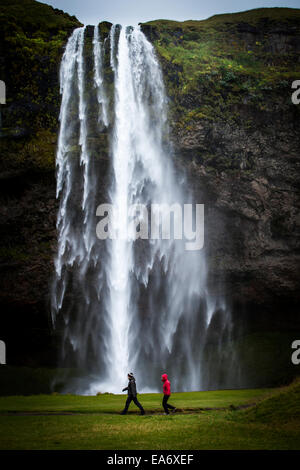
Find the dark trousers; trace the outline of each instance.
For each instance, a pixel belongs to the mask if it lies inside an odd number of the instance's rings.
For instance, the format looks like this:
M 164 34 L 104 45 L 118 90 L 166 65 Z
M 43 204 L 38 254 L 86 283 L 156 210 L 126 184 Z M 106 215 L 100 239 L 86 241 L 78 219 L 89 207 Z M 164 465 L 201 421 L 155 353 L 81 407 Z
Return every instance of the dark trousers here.
M 164 395 L 162 403 L 163 407 L 165 411 L 165 413 L 169 414 L 169 409 L 173 409 L 174 411 L 175 407 L 167 403 L 168 399 L 169 399 L 170 395 Z
M 128 398 L 127 398 L 124 410 L 123 409 L 122 414 L 126 414 L 128 410 L 129 406 L 132 400 L 134 402 L 137 407 L 141 410 L 141 414 L 144 414 L 145 412 L 142 406 L 137 399 L 137 397 L 136 396 L 128 395 Z

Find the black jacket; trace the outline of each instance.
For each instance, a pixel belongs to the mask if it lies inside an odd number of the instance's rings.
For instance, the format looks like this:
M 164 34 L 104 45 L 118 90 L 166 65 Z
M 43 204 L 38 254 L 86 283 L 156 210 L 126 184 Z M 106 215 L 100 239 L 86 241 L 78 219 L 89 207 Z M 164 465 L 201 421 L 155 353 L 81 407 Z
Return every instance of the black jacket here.
M 128 390 L 128 396 L 132 396 L 135 397 L 137 395 L 135 379 L 133 378 L 131 379 L 130 379 L 127 387 L 122 390 L 124 391 Z

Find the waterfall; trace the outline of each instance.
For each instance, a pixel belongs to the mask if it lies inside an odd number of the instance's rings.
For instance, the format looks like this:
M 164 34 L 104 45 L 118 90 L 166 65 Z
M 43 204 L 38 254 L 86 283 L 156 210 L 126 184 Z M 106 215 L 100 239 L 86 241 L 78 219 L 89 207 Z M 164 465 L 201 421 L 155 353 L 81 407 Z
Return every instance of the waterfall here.
M 104 312 L 101 293 L 105 286 L 105 279 L 103 278 L 102 261 L 105 257 L 105 250 L 100 250 L 95 230 L 96 222 L 96 195 L 98 186 L 97 167 L 90 141 L 96 130 L 88 118 L 95 102 L 102 106 L 103 101 L 99 102 L 99 81 L 89 82 L 86 68 L 84 49 L 85 28 L 77 28 L 69 39 L 62 59 L 60 71 L 61 94 L 60 127 L 56 162 L 57 168 L 57 196 L 59 200 L 59 207 L 57 219 L 58 245 L 55 261 L 55 271 L 52 289 L 52 317 L 55 327 L 61 332 L 62 340 L 61 360 L 63 365 L 71 365 L 91 373 L 105 368 L 106 330 L 105 315 L 99 315 L 99 311 Z M 95 77 L 99 78 L 101 71 L 96 69 L 99 62 L 95 65 Z M 86 97 L 88 90 L 92 93 L 89 101 Z M 94 49 L 98 47 L 94 39 Z
M 172 379 L 174 390 L 199 390 L 208 383 L 218 384 L 216 377 L 212 382 L 203 358 L 207 333 L 216 311 L 222 316 L 226 309 L 220 300 L 211 295 L 207 286 L 207 265 L 204 250 L 187 250 L 185 237 L 162 237 L 157 219 L 151 207 L 172 207 L 171 216 L 173 236 L 181 219 L 181 209 L 195 205 L 185 176 L 179 173 L 174 164 L 168 129 L 167 99 L 161 70 L 153 47 L 138 27 L 122 27 L 113 25 L 107 41 L 100 38 L 99 29 L 95 26 L 92 43 L 93 77 L 86 71 L 85 28 L 76 29 L 69 39 L 62 59 L 60 75 L 62 97 L 57 157 L 57 192 L 60 202 L 57 220 L 58 244 L 52 293 L 52 308 L 54 325 L 60 319 L 62 333 L 62 364 L 82 368 L 82 380 L 68 387 L 71 391 L 94 394 L 98 391 L 120 392 L 126 382 L 127 372 L 134 371 L 140 391 L 156 391 L 160 389 L 160 374 L 167 371 Z M 96 207 L 104 201 L 101 170 L 96 157 L 102 150 L 90 143 L 107 135 L 109 146 L 109 170 L 105 175 L 107 188 L 106 199 L 113 206 L 111 226 L 114 237 L 99 241 L 96 236 Z M 158 223 L 156 237 L 134 237 L 137 221 L 130 212 L 132 207 L 140 207 L 139 222 L 144 223 L 150 209 L 152 225 Z M 104 71 L 106 54 L 113 79 L 113 91 L 109 93 L 109 82 L 106 83 Z
M 102 123 L 107 127 L 109 122 L 108 117 L 108 104 L 106 95 L 104 87 L 103 66 L 103 59 L 104 49 L 102 44 L 99 39 L 99 28 L 96 26 L 94 29 L 93 47 L 94 61 L 94 82 L 97 89 L 97 96 L 99 107 L 98 122 Z

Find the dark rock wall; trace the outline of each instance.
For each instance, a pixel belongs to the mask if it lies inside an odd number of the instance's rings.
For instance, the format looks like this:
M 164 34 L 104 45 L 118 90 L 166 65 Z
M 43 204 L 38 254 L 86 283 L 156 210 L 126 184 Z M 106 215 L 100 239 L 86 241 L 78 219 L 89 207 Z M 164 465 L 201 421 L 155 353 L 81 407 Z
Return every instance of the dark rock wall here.
M 234 15 L 219 15 L 203 22 L 184 22 L 154 21 L 142 26 L 145 33 L 156 46 L 162 65 L 170 98 L 170 120 L 173 140 L 179 171 L 186 171 L 197 202 L 205 202 L 205 243 L 210 266 L 210 282 L 213 289 L 224 292 L 232 308 L 236 324 L 261 329 L 284 328 L 299 334 L 300 323 L 297 307 L 299 303 L 299 237 L 300 223 L 299 214 L 300 160 L 299 107 L 291 103 L 291 85 L 299 70 L 300 17 L 299 10 L 279 9 L 261 9 Z M 202 56 L 196 54 L 200 44 L 208 48 Z
M 80 25 L 77 19 L 47 5 L 31 0 L 19 0 L 14 2 L 3 0 L 0 7 L 0 79 L 6 82 L 6 105 L 1 105 L 0 150 L 0 308 L 1 313 L 0 336 L 7 344 L 7 364 L 34 366 L 42 365 L 55 366 L 57 359 L 56 351 L 57 343 L 51 325 L 49 296 L 54 254 L 56 249 L 56 225 L 57 202 L 55 196 L 55 157 L 60 103 L 59 82 L 59 66 L 66 41 L 72 30 Z

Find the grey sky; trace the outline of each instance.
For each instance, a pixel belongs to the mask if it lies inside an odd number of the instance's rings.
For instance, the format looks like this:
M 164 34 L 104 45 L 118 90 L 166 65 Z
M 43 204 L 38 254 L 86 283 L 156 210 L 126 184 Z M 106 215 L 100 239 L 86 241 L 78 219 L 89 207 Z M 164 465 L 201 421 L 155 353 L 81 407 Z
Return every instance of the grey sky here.
M 43 1 L 42 2 L 63 10 L 72 15 L 75 15 L 83 24 L 95 24 L 104 20 L 116 23 L 131 25 L 156 19 L 171 19 L 181 21 L 192 19 L 198 20 L 207 18 L 215 14 L 228 13 L 264 7 L 284 7 L 299 8 L 300 4 L 299 0 L 252 0 L 254 1 L 246 0 L 211 0 L 207 1 L 187 0 L 51 0 Z

